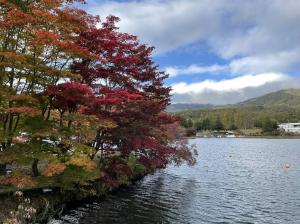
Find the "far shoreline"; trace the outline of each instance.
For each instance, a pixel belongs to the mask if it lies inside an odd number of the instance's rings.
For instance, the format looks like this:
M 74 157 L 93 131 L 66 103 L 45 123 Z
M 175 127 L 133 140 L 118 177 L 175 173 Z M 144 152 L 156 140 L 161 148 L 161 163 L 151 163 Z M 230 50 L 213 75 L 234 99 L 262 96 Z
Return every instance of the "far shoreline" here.
M 187 139 L 194 139 L 198 138 L 205 139 L 299 139 L 300 141 L 300 136 L 270 136 L 266 135 L 264 136 L 244 136 L 228 137 L 208 137 L 196 136 L 192 136 L 184 137 Z

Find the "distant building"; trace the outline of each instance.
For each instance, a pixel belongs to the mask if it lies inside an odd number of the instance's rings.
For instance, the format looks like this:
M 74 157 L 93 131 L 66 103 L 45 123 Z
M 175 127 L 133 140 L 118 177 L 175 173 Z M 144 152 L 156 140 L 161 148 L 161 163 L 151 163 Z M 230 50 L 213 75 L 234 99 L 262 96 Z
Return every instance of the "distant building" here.
M 284 123 L 279 125 L 279 129 L 281 129 L 285 131 L 285 132 L 300 133 L 300 123 Z

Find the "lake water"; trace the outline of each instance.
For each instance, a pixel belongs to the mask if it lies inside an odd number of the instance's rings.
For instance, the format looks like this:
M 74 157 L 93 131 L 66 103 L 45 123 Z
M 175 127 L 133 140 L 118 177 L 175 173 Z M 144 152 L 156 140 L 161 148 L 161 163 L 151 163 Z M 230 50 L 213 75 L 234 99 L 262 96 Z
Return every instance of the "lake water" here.
M 193 167 L 171 167 L 148 176 L 135 184 L 112 195 L 103 200 L 83 204 L 65 214 L 60 223 L 105 224 L 124 224 L 129 223 L 136 224 L 189 223 L 193 224 L 208 223 L 273 223 L 300 224 L 300 140 L 264 139 L 194 139 L 189 141 L 197 145 L 199 154 L 197 164 Z

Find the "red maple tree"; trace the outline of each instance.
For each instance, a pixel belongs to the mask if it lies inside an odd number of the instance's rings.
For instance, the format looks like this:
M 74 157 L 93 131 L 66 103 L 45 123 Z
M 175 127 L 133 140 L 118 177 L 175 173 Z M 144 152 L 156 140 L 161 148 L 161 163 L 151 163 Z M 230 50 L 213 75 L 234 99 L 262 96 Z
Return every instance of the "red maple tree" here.
M 46 176 L 59 175 L 73 166 L 82 167 L 86 172 L 96 168 L 93 160 L 99 152 L 102 158 L 100 165 L 104 174 L 103 179 L 112 185 L 117 184 L 119 179 L 133 174 L 128 162 L 133 155 L 139 163 L 150 169 L 161 168 L 172 162 L 178 164 L 182 161 L 194 163 L 193 154 L 186 142 L 177 141 L 178 134 L 173 132 L 177 129 L 178 118 L 166 113 L 166 108 L 170 102 L 170 88 L 164 85 L 164 81 L 168 76 L 160 70 L 151 57 L 154 48 L 140 43 L 136 36 L 120 32 L 116 24 L 120 19 L 112 15 L 100 23 L 99 17 L 90 15 L 83 10 L 74 8 L 72 4 L 83 0 L 46 0 L 16 1 L 0 0 L 0 149 L 0 161 L 17 161 L 16 156 L 31 156 L 33 176 L 39 175 L 38 166 L 39 159 L 48 159 L 51 163 Z

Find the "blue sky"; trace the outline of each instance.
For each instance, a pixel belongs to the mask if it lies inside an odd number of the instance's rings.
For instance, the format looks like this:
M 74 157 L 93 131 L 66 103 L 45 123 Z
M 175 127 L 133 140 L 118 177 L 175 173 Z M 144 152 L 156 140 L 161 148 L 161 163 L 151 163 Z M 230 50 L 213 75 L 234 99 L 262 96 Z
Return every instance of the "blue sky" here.
M 300 60 L 300 28 L 298 22 L 300 18 L 300 1 L 293 0 L 162 0 L 87 0 L 88 5 L 83 6 L 87 11 L 95 15 L 99 15 L 103 18 L 111 13 L 121 18 L 119 25 L 121 31 L 137 35 L 142 42 L 156 47 L 154 58 L 161 68 L 170 74 L 170 78 L 166 81 L 166 85 L 173 87 L 173 102 L 190 103 L 202 103 L 221 104 L 234 103 L 281 89 L 300 87 L 299 76 Z

